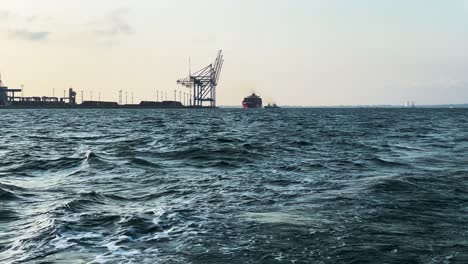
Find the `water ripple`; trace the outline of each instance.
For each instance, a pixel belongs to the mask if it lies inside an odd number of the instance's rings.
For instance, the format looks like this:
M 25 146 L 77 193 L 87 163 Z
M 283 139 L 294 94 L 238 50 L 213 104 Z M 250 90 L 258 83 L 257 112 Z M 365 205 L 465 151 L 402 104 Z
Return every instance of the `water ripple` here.
M 468 262 L 468 171 L 466 167 L 468 148 L 468 110 L 445 109 L 288 109 L 243 111 L 238 109 L 196 110 L 107 110 L 2 110 L 0 134 L 0 262 L 5 263 L 119 263 L 462 263 Z

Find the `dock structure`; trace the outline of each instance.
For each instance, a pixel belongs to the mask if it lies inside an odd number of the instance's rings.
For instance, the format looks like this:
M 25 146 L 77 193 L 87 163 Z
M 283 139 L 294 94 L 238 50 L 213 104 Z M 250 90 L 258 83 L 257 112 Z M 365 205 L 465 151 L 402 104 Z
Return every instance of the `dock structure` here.
M 183 79 L 179 79 L 176 83 L 192 90 L 192 97 L 189 103 L 190 107 L 206 107 L 206 106 L 214 108 L 216 107 L 216 90 L 221 71 L 224 61 L 222 51 L 220 50 L 214 63 L 209 65 L 202 69 L 192 74 L 189 68 L 189 76 Z
M 11 89 L 4 85 L 1 79 L 1 74 L 0 77 L 0 109 L 4 108 L 6 109 L 53 108 L 78 109 L 107 108 L 139 109 L 148 108 L 182 108 L 186 107 L 180 102 L 174 101 L 160 101 L 156 102 L 150 101 L 143 101 L 138 104 L 122 104 L 122 90 L 119 91 L 119 103 L 115 102 L 95 101 L 83 101 L 83 95 L 81 104 L 78 104 L 76 99 L 77 93 L 71 88 L 68 89 L 68 96 L 66 96 L 66 92 L 64 89 L 64 96 L 59 98 L 59 97 L 36 96 L 32 97 L 19 97 L 15 95 L 18 93 L 22 93 L 22 89 Z
M 8 106 L 9 104 L 9 102 L 14 101 L 17 99 L 21 98 L 22 97 L 17 97 L 16 98 L 15 93 L 18 93 L 22 91 L 21 89 L 10 89 L 2 83 L 1 72 L 0 74 L 0 106 Z
M 19 93 L 22 92 L 22 89 L 10 89 L 2 84 L 0 79 L 0 107 L 9 108 L 56 108 L 71 107 L 76 106 L 76 93 L 71 87 L 68 91 L 68 97 L 62 97 L 62 98 L 42 96 L 25 97 L 21 97 L 15 96 L 15 93 Z
M 215 62 L 200 70 L 192 74 L 189 69 L 189 76 L 184 79 L 180 79 L 177 83 L 190 89 L 191 93 L 179 91 L 177 99 L 177 90 L 174 90 L 174 101 L 168 100 L 168 96 L 167 92 L 157 91 L 157 101 L 143 101 L 139 103 L 133 103 L 133 91 L 131 94 L 131 104 L 128 103 L 128 92 L 125 92 L 125 103 L 123 103 L 123 91 L 119 90 L 119 97 L 118 102 L 109 102 L 101 101 L 101 96 L 99 92 L 98 101 L 93 101 L 92 96 L 92 91 L 90 91 L 90 95 L 91 100 L 85 101 L 83 97 L 83 92 L 81 89 L 81 104 L 77 104 L 77 93 L 71 88 L 68 89 L 68 95 L 65 89 L 62 97 L 55 97 L 55 89 L 53 89 L 53 97 L 41 96 L 23 97 L 23 85 L 21 89 L 11 89 L 4 85 L 0 76 L 0 109 L 39 108 L 69 108 L 73 109 L 86 108 L 136 108 L 140 109 L 147 108 L 200 108 L 204 107 L 211 108 L 216 108 L 216 90 L 224 60 L 223 59 L 222 51 L 219 51 Z M 21 92 L 21 96 L 16 95 Z

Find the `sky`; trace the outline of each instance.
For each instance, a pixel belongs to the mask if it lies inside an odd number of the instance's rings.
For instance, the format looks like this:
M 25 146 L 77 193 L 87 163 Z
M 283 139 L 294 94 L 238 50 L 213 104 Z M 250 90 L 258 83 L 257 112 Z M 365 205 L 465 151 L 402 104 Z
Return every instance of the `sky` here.
M 0 68 L 3 83 L 10 87 L 24 86 L 24 96 L 63 94 L 63 90 L 72 87 L 89 100 L 92 90 L 95 101 L 100 93 L 101 100 L 118 101 L 118 90 L 134 94 L 134 101 L 156 100 L 156 91 L 168 92 L 168 99 L 173 99 L 174 90 L 188 91 L 176 84 L 177 79 L 187 77 L 189 56 L 194 70 L 206 66 L 214 61 L 218 50 L 223 49 L 225 61 L 217 92 L 218 105 L 240 105 L 243 98 L 253 92 L 258 93 L 267 102 L 299 106 L 404 104 L 408 99 L 423 104 L 468 103 L 468 0 L 213 0 L 40 0 L 0 0 Z

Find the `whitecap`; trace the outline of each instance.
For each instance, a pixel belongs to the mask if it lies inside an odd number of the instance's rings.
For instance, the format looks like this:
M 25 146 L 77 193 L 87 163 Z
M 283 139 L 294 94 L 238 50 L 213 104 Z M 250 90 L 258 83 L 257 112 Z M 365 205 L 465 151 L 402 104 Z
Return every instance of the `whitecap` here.
M 87 150 L 85 154 L 86 160 L 89 160 L 90 158 L 93 154 L 94 153 L 90 150 Z

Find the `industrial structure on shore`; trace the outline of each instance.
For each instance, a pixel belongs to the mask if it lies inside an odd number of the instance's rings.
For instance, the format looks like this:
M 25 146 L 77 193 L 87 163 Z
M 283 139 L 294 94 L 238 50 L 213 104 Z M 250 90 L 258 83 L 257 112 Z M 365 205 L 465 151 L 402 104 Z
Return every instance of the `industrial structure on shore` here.
M 184 79 L 177 80 L 177 83 L 188 88 L 193 90 L 193 98 L 191 98 L 192 106 L 197 107 L 203 107 L 207 102 L 209 107 L 216 107 L 216 90 L 221 71 L 224 61 L 222 51 L 219 51 L 216 59 L 214 63 L 209 65 L 193 74 L 191 72 L 191 68 L 189 65 L 189 76 Z
M 133 94 L 131 104 L 122 102 L 122 91 L 119 91 L 119 102 L 107 102 L 99 100 L 97 101 L 84 101 L 82 96 L 81 104 L 78 104 L 76 99 L 77 93 L 71 88 L 68 89 L 68 97 L 64 91 L 64 97 L 51 97 L 43 96 L 23 97 L 23 88 L 19 89 L 11 89 L 3 84 L 0 76 L 0 109 L 3 108 L 216 108 L 216 90 L 224 60 L 223 59 L 222 51 L 219 51 L 215 62 L 200 70 L 192 74 L 189 68 L 189 76 L 184 79 L 177 80 L 177 84 L 189 89 L 190 93 L 184 93 L 184 99 L 182 99 L 182 92 L 179 92 L 179 101 L 177 101 L 177 93 L 175 92 L 173 101 L 167 100 L 167 92 L 164 100 L 159 101 L 159 92 L 158 92 L 156 101 L 142 101 L 138 104 L 133 104 Z M 17 95 L 21 92 L 21 96 Z

